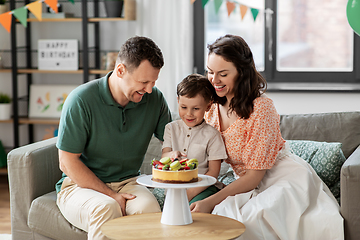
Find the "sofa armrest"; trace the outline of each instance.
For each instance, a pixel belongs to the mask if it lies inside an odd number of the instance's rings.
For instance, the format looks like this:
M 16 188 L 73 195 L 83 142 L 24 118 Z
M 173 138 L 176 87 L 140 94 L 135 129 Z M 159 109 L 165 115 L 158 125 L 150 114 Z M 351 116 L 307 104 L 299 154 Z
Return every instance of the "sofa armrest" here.
M 345 240 L 355 240 L 360 239 L 360 227 L 359 229 L 360 221 L 360 204 L 359 206 L 360 198 L 360 146 L 358 146 L 356 150 L 350 155 L 343 165 L 341 169 L 340 182 L 341 182 L 340 193 L 341 213 L 345 221 Z
M 55 190 L 55 183 L 61 178 L 61 172 L 59 168 L 58 157 L 58 151 L 55 145 L 56 143 L 56 138 L 42 141 L 24 146 L 13 150 L 9 153 L 7 162 L 8 166 L 11 218 L 13 239 L 27 239 L 27 233 L 31 232 L 27 225 L 28 215 L 31 203 L 36 198 L 44 194 Z

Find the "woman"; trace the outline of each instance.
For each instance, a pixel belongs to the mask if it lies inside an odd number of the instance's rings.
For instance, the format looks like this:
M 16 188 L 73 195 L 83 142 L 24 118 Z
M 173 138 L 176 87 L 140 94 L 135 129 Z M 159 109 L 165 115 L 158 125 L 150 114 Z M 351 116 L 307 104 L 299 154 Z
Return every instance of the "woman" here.
M 279 127 L 279 116 L 271 99 L 267 98 L 263 92 L 266 90 L 266 81 L 256 70 L 251 50 L 243 39 L 239 36 L 227 35 L 218 39 L 212 44 L 208 46 L 209 51 L 207 64 L 208 78 L 215 88 L 219 101 L 213 105 L 206 115 L 206 121 L 220 131 L 224 140 L 228 155 L 226 162 L 230 164 L 235 174 L 236 180 L 217 193 L 203 200 L 193 203 L 190 207 L 193 212 L 206 212 L 225 216 L 239 220 L 246 226 L 246 230 L 240 239 L 282 239 L 286 240 L 305 239 L 343 239 L 343 220 L 339 212 L 339 207 L 335 199 L 327 187 L 305 161 L 291 153 L 285 141 L 281 135 Z

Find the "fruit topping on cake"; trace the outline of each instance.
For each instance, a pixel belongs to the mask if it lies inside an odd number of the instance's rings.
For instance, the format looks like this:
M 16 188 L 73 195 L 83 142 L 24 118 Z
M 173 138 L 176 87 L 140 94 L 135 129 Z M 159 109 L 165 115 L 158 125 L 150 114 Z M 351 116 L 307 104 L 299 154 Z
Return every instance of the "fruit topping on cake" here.
M 152 159 L 152 164 L 155 169 L 158 169 L 166 171 L 172 171 L 191 170 L 196 169 L 198 165 L 198 160 L 194 158 L 193 159 L 189 159 L 185 158 L 180 160 L 177 158 L 164 157 L 159 160 L 154 159 L 153 161 Z

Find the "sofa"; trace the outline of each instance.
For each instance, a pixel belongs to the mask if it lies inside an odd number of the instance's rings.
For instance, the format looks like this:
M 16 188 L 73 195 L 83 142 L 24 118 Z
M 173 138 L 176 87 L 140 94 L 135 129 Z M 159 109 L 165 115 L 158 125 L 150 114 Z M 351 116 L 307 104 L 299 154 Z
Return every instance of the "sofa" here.
M 86 233 L 69 224 L 61 214 L 56 205 L 56 195 L 54 187 L 61 175 L 58 164 L 58 152 L 55 146 L 56 138 L 52 138 L 15 149 L 10 152 L 7 159 L 10 194 L 10 200 L 12 231 L 12 238 L 16 240 L 31 239 L 43 240 L 48 239 L 79 240 L 88 238 Z M 280 128 L 284 139 L 293 141 L 293 146 L 301 146 L 298 150 L 300 154 L 312 148 L 311 141 L 316 141 L 322 144 L 333 143 L 342 149 L 336 156 L 344 159 L 334 165 L 330 165 L 326 168 L 319 168 L 317 173 L 328 177 L 327 171 L 337 170 L 333 185 L 334 189 L 338 188 L 340 196 L 338 197 L 341 207 L 341 213 L 344 219 L 345 240 L 360 240 L 360 126 L 360 112 L 340 112 L 338 113 L 299 114 L 289 115 L 281 115 Z M 161 146 L 158 140 L 153 138 L 150 143 L 140 173 L 151 174 L 151 167 L 150 163 L 153 158 L 159 158 L 161 153 Z M 232 171 L 227 164 L 223 163 L 219 178 L 223 182 L 233 181 Z M 326 150 L 317 161 L 321 163 L 327 160 Z M 318 153 L 309 153 L 310 158 Z M 161 195 L 156 197 L 160 199 Z

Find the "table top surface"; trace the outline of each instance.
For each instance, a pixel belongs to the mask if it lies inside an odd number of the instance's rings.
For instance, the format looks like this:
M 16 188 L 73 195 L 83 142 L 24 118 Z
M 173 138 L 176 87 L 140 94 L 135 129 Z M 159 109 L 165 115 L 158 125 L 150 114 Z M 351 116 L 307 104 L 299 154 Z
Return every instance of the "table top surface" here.
M 240 236 L 245 230 L 245 226 L 240 222 L 236 220 L 222 216 L 204 213 L 192 213 L 193 223 L 186 225 L 165 225 L 160 222 L 161 217 L 161 213 L 150 213 L 144 214 L 127 216 L 114 219 L 107 222 L 101 227 L 101 230 L 105 236 L 111 239 L 133 240 L 137 239 L 213 239 L 219 240 L 220 239 L 231 239 Z
M 191 188 L 209 186 L 215 184 L 217 180 L 214 177 L 206 175 L 198 174 L 199 180 L 198 182 L 188 183 L 176 183 L 178 184 L 172 183 L 163 183 L 152 181 L 152 175 L 147 175 L 140 177 L 137 179 L 137 183 L 149 187 L 162 188 L 166 188 L 166 189 L 170 188 L 177 189 Z

